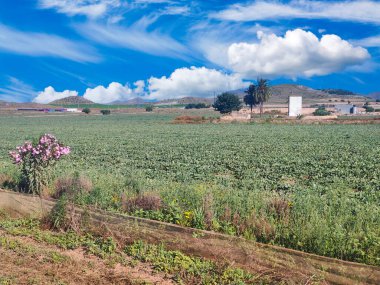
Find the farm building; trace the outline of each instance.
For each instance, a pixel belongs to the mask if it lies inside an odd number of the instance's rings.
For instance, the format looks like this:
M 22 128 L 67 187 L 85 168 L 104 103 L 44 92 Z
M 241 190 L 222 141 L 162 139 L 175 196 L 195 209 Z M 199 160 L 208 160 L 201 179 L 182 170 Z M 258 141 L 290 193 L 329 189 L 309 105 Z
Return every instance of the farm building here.
M 351 104 L 338 104 L 340 105 L 335 105 L 335 111 L 341 114 L 357 114 L 358 111 L 356 106 Z
M 18 108 L 17 111 L 40 112 L 65 112 L 68 111 L 64 108 Z

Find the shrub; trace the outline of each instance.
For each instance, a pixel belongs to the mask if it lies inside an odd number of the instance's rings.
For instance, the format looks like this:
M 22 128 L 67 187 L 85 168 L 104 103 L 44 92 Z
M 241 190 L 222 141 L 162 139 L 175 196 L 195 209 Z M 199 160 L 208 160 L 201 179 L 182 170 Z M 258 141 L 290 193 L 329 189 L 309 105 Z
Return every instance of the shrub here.
M 331 115 L 331 112 L 326 110 L 324 106 L 321 106 L 317 108 L 313 113 L 314 116 L 326 116 Z
M 46 187 L 48 182 L 48 169 L 57 161 L 66 155 L 70 153 L 70 147 L 65 146 L 59 142 L 52 134 L 45 134 L 40 137 L 38 141 L 34 143 L 26 141 L 22 146 L 18 146 L 15 151 L 11 151 L 9 154 L 14 164 L 21 165 L 21 174 L 20 189 L 26 192 L 41 195 L 44 187 Z
M 376 99 L 376 102 L 380 102 L 380 99 Z
M 146 112 L 152 112 L 154 108 L 153 105 L 149 105 L 145 107 Z
M 109 110 L 100 110 L 100 113 L 102 113 L 102 115 L 110 115 L 111 113 L 111 111 Z
M 82 112 L 86 114 L 88 114 L 92 111 L 87 107 L 83 109 L 82 108 Z
M 77 173 L 74 173 L 74 175 L 58 178 L 55 184 L 55 191 L 53 195 L 51 196 L 56 199 L 57 199 L 61 197 L 65 194 L 69 196 L 73 196 L 78 193 L 89 193 L 93 190 L 93 185 L 90 179 Z

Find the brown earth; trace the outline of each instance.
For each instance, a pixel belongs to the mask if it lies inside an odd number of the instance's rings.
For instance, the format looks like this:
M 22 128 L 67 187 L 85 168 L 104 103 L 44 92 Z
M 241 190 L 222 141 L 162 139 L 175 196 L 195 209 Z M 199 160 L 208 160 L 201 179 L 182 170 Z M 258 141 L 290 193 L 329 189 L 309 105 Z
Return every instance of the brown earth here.
M 92 255 L 85 254 L 82 249 L 70 250 L 63 250 L 51 245 L 36 241 L 30 238 L 13 236 L 0 230 L 0 238 L 6 238 L 9 243 L 13 244 L 17 241 L 17 247 L 8 248 L 0 245 L 0 284 L 84 284 L 88 285 L 97 284 L 101 285 L 110 284 L 161 284 L 166 285 L 175 284 L 167 276 L 153 272 L 153 269 L 146 264 L 135 261 L 133 267 L 118 263 L 114 264 L 111 260 L 102 260 Z

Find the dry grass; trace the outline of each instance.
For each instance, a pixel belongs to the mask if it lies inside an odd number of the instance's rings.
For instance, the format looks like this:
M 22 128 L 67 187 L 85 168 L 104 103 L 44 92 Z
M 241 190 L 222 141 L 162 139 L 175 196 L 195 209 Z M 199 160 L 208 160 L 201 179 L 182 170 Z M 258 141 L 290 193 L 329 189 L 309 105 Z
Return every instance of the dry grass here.
M 159 195 L 158 195 L 154 193 L 145 193 L 132 198 L 127 198 L 125 194 L 123 194 L 121 198 L 122 204 L 122 209 L 126 212 L 132 212 L 139 209 L 146 210 L 150 210 L 155 211 L 160 209 L 163 207 L 163 203 Z
M 173 123 L 176 124 L 198 124 L 212 122 L 213 120 L 214 119 L 210 117 L 208 118 L 204 116 L 189 116 L 185 115 L 187 116 L 179 116 L 174 119 Z
M 55 191 L 52 196 L 52 197 L 56 199 L 60 198 L 63 194 L 72 195 L 76 193 L 88 193 L 92 191 L 93 187 L 93 185 L 90 179 L 84 176 L 80 175 L 73 175 L 71 176 L 63 177 L 58 179 L 55 184 Z

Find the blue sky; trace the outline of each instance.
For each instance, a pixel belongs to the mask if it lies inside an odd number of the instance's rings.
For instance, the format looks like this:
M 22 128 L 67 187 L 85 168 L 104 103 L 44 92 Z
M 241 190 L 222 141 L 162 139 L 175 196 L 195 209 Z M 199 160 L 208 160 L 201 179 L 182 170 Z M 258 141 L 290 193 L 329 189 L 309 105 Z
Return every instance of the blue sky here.
M 46 102 L 71 95 L 79 95 L 100 103 L 107 103 L 118 100 L 127 100 L 138 96 L 152 100 L 189 96 L 210 97 L 213 93 L 246 87 L 249 81 L 260 77 L 269 78 L 273 84 L 282 83 L 302 84 L 315 88 L 342 88 L 365 94 L 380 90 L 380 1 L 319 1 L 305 0 L 283 1 L 237 1 L 132 0 L 1 0 L 0 5 L 0 100 Z

